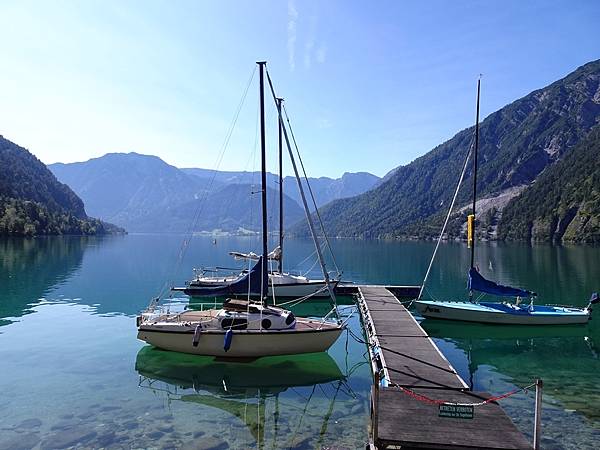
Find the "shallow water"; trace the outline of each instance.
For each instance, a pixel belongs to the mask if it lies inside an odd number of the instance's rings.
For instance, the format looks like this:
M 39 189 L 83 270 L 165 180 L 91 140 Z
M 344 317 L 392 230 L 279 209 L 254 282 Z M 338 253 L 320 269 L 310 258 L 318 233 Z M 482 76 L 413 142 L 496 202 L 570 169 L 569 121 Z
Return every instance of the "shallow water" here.
M 0 448 L 228 448 L 363 448 L 368 434 L 368 401 L 371 377 L 363 346 L 344 333 L 327 354 L 261 359 L 252 363 L 219 362 L 156 350 L 136 340 L 135 316 L 164 285 L 179 284 L 191 275 L 191 268 L 206 265 L 233 265 L 227 251 L 257 249 L 253 238 L 195 238 L 179 264 L 181 236 L 133 235 L 102 238 L 68 237 L 0 240 L 0 364 Z M 422 322 L 463 378 L 477 389 L 499 394 L 539 377 L 544 378 L 544 448 L 596 448 L 600 438 L 600 364 L 598 357 L 600 318 L 583 327 L 533 330 Z M 599 248 L 485 244 L 477 256 L 483 273 L 499 281 L 531 287 L 548 303 L 584 304 L 599 280 L 600 252 Z M 419 284 L 431 255 L 432 243 L 334 240 L 335 255 L 346 280 L 374 283 Z M 464 274 L 469 255 L 461 244 L 443 244 L 427 291 L 436 298 L 459 298 L 465 294 Z M 532 433 L 533 397 L 531 392 L 501 402 L 523 432 Z M 285 250 L 289 269 L 309 270 L 315 260 L 301 261 L 312 253 L 310 241 L 289 239 Z M 298 305 L 296 314 L 322 316 L 330 309 L 328 303 Z M 350 320 L 350 329 L 359 334 L 361 325 L 355 313 Z M 354 307 L 346 304 L 344 314 L 353 314 Z

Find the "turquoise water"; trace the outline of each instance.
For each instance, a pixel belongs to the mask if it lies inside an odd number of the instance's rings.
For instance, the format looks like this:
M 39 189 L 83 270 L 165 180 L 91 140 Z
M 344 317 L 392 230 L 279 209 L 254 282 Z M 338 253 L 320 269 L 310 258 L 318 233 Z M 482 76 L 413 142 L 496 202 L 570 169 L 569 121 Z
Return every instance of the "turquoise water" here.
M 191 276 L 191 268 L 206 265 L 233 265 L 227 251 L 257 248 L 254 238 L 194 238 L 181 263 L 177 264 L 183 238 L 169 235 L 132 235 L 101 238 L 0 239 L 0 362 L 0 449 L 9 448 L 270 448 L 364 448 L 368 430 L 368 401 L 371 377 L 363 346 L 344 333 L 327 354 L 280 358 L 265 358 L 253 363 L 233 363 L 158 351 L 136 340 L 135 316 L 168 280 L 178 285 Z M 464 379 L 477 389 L 499 394 L 539 377 L 544 378 L 544 448 L 597 448 L 600 441 L 600 316 L 584 327 L 527 330 L 423 321 L 423 325 Z M 584 306 L 592 290 L 600 288 L 600 248 L 484 244 L 477 256 L 482 273 L 504 283 L 513 283 L 536 290 L 545 302 Z M 332 245 L 345 278 L 360 283 L 420 284 L 432 250 L 432 243 L 336 240 Z M 427 293 L 436 298 L 459 298 L 465 295 L 464 274 L 469 254 L 461 244 L 443 244 Z M 533 402 L 531 393 L 508 398 L 502 404 L 524 433 L 532 434 Z M 285 250 L 289 269 L 309 270 L 315 259 L 302 262 L 313 250 L 308 240 L 288 240 Z M 297 314 L 324 315 L 329 309 L 328 303 L 298 306 Z M 351 314 L 350 326 L 357 334 L 361 328 L 353 306 L 345 305 L 344 314 Z

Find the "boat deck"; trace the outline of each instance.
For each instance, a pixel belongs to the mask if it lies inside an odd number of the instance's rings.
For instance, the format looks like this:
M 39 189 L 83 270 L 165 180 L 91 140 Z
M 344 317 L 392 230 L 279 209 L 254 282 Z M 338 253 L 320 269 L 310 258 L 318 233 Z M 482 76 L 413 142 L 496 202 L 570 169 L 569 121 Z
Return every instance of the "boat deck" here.
M 188 310 L 175 314 L 167 314 L 156 317 L 152 322 L 157 323 L 180 325 L 185 325 L 190 333 L 198 323 L 206 323 L 217 317 L 220 309 L 211 309 L 202 311 Z M 304 331 L 308 332 L 321 330 L 324 331 L 338 328 L 337 324 L 330 322 L 324 322 L 320 320 L 301 317 L 296 317 L 296 322 L 293 328 L 281 330 L 281 332 L 293 332 Z M 235 331 L 240 332 L 255 332 L 261 330 L 243 328 Z M 225 332 L 221 328 L 217 328 L 219 332 Z M 208 328 L 207 331 L 215 331 Z
M 475 403 L 491 396 L 487 393 L 471 391 L 434 343 L 409 312 L 385 286 L 358 286 L 358 303 L 366 333 L 369 340 L 373 371 L 381 381 L 374 389 L 373 414 L 373 443 L 378 448 L 472 449 L 477 448 L 500 449 L 533 449 L 531 445 L 498 404 L 493 402 L 474 408 L 473 419 L 440 417 L 439 405 L 414 398 L 418 396 L 424 396 L 432 400 L 443 400 L 451 402 Z M 413 396 L 400 388 L 409 389 Z

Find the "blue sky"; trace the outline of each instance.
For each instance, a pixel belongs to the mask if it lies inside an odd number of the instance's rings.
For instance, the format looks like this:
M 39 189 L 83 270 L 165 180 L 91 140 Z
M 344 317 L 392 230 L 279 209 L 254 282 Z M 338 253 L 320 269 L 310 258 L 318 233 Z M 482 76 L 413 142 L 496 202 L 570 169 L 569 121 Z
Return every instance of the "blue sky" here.
M 381 176 L 394 167 L 409 162 L 473 123 L 476 79 L 482 73 L 482 111 L 483 117 L 512 101 L 563 76 L 588 61 L 600 58 L 600 1 L 444 1 L 440 2 L 278 1 L 47 1 L 41 2 L 0 0 L 0 134 L 27 148 L 45 163 L 81 161 L 110 152 L 136 152 L 157 155 L 175 166 L 215 168 L 224 139 L 256 60 L 266 59 L 279 94 L 284 97 L 310 176 L 338 176 L 347 171 L 368 171 Z M 231 140 L 219 167 L 222 171 L 259 168 L 256 150 L 257 86 L 255 78 Z M 268 113 L 270 169 L 275 170 L 274 109 Z

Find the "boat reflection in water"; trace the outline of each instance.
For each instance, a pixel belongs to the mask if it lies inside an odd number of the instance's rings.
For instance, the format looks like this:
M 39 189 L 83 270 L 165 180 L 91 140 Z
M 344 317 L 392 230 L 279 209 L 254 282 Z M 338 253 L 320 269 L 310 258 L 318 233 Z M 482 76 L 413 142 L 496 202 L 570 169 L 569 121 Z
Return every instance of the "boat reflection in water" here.
M 549 327 L 541 326 L 526 327 L 473 324 L 426 319 L 420 324 L 430 336 L 436 339 L 443 352 L 466 380 L 477 390 L 494 390 L 506 388 L 505 381 L 522 386 L 530 384 L 535 377 L 544 380 L 544 396 L 549 406 L 559 408 L 561 414 L 571 414 L 575 410 L 600 427 L 600 397 L 597 392 L 596 382 L 600 368 L 599 350 L 596 343 L 600 340 L 598 327 L 570 325 Z
M 573 325 L 565 325 L 554 327 L 549 327 L 541 325 L 532 325 L 527 327 L 506 325 L 494 325 L 462 322 L 458 321 L 454 322 L 432 319 L 426 319 L 420 322 L 421 325 L 431 337 L 461 339 L 475 339 L 488 340 L 493 339 L 510 340 L 540 338 L 581 337 L 588 335 L 591 332 L 585 327 Z
M 208 419 L 210 431 L 218 432 L 219 436 L 229 440 L 230 447 L 279 448 L 294 447 L 303 441 L 309 430 L 316 428 L 320 431 L 315 438 L 319 440 L 319 446 L 334 442 L 327 428 L 336 421 L 331 417 L 337 403 L 344 403 L 344 397 L 352 396 L 352 392 L 337 364 L 327 353 L 266 357 L 246 362 L 218 359 L 166 351 L 147 346 L 139 351 L 136 360 L 136 370 L 140 377 L 139 386 L 164 396 L 171 406 L 176 400 L 190 406 L 194 404 L 207 408 L 197 415 L 198 420 Z M 247 431 L 226 435 L 241 422 Z M 254 442 L 248 442 L 249 434 Z M 224 422 L 222 412 L 226 413 Z

